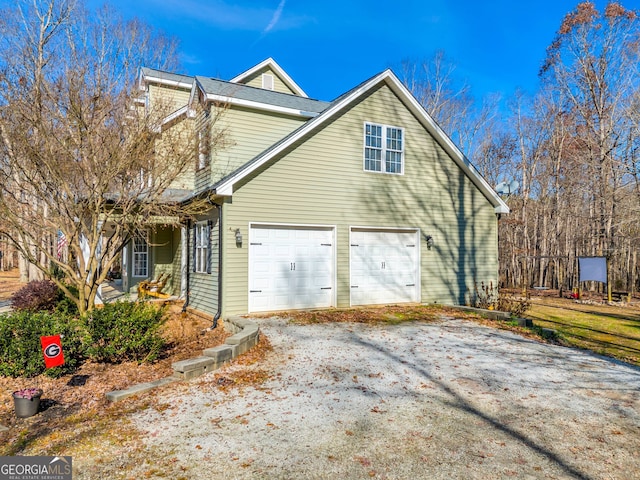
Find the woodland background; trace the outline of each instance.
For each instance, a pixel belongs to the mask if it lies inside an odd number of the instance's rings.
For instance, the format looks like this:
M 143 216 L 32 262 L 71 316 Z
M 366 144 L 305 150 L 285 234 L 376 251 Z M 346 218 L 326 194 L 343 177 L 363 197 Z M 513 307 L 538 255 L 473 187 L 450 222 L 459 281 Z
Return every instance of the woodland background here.
M 502 288 L 542 287 L 570 289 L 577 286 L 577 256 L 605 256 L 608 262 L 609 280 L 614 290 L 638 291 L 638 252 L 640 233 L 640 110 L 640 20 L 637 12 L 611 2 L 600 12 L 591 2 L 583 2 L 565 16 L 540 68 L 538 91 L 531 95 L 520 92 L 512 98 L 485 98 L 479 101 L 472 96 L 471 86 L 457 79 L 454 64 L 441 52 L 423 62 L 404 61 L 400 70 L 403 80 L 445 131 L 449 134 L 489 183 L 494 187 L 501 182 L 517 182 L 519 188 L 503 197 L 512 211 L 499 220 L 500 284 Z

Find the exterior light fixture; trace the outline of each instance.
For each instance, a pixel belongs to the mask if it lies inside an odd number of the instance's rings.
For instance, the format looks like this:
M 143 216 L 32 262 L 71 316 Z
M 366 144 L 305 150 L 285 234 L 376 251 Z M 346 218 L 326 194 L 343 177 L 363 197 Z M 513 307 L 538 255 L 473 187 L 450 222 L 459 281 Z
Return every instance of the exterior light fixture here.
M 434 244 L 434 240 L 432 236 L 431 235 L 427 235 L 425 239 L 426 239 L 426 241 L 427 247 L 430 251 Z
M 239 228 L 238 227 L 235 231 L 235 235 L 236 245 L 239 247 L 243 246 L 242 245 L 243 238 Z

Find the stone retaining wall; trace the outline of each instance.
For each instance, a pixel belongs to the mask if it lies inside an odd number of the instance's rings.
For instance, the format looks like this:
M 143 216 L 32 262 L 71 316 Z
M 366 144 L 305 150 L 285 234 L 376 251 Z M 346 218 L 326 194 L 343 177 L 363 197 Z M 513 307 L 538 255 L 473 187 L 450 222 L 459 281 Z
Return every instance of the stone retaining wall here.
M 245 318 L 234 316 L 225 320 L 224 324 L 226 329 L 234 334 L 226 339 L 225 344 L 204 350 L 201 356 L 172 363 L 174 373 L 171 377 L 167 377 L 153 382 L 138 384 L 123 390 L 113 391 L 106 394 L 106 398 L 110 401 L 118 401 L 133 395 L 146 392 L 158 386 L 181 380 L 188 380 L 217 369 L 226 363 L 249 350 L 259 342 L 259 328 L 257 324 Z

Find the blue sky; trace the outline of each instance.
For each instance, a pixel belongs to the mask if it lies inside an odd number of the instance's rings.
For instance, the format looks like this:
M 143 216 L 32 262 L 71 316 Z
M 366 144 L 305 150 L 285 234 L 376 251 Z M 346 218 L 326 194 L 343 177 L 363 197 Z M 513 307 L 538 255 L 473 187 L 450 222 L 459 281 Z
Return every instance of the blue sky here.
M 313 98 L 330 100 L 371 76 L 389 67 L 397 71 L 403 59 L 421 60 L 441 49 L 457 65 L 456 76 L 470 84 L 476 98 L 492 92 L 509 98 L 518 87 L 532 94 L 536 88 L 538 69 L 564 15 L 577 6 L 578 0 L 540 0 L 534 3 L 509 0 L 409 0 L 405 1 L 291 0 L 236 1 L 230 0 L 111 0 L 112 4 L 126 17 L 135 15 L 181 40 L 183 73 L 229 79 L 269 57 L 273 57 L 288 74 Z M 621 0 L 626 8 L 640 8 L 640 0 Z M 607 1 L 596 0 L 596 6 L 601 10 Z

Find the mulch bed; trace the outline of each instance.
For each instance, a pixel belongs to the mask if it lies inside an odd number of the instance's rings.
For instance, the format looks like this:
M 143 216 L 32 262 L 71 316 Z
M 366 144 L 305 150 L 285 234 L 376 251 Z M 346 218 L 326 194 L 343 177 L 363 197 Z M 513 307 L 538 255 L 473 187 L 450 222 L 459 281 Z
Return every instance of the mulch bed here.
M 0 433 L 0 445 L 10 441 L 11 432 L 17 433 L 16 429 L 28 428 L 30 435 L 37 436 L 39 431 L 50 430 L 52 420 L 74 415 L 87 416 L 112 409 L 119 410 L 126 402 L 112 404 L 106 400 L 105 394 L 111 391 L 127 388 L 135 384 L 151 381 L 173 375 L 171 364 L 177 361 L 201 355 L 201 350 L 222 344 L 230 334 L 223 328 L 222 321 L 214 331 L 208 329 L 211 325 L 210 321 L 194 315 L 180 313 L 180 305 L 173 305 L 164 332 L 165 337 L 170 343 L 158 361 L 150 364 L 139 364 L 135 362 L 126 362 L 119 364 L 85 363 L 72 375 L 68 375 L 55 379 L 42 375 L 32 378 L 8 378 L 0 377 L 0 424 L 9 428 L 9 432 Z M 44 389 L 39 413 L 33 417 L 18 420 L 15 416 L 11 393 L 17 389 L 35 387 Z M 4 447 L 0 447 L 0 454 L 14 454 L 4 451 Z M 128 403 L 136 403 L 135 399 Z

